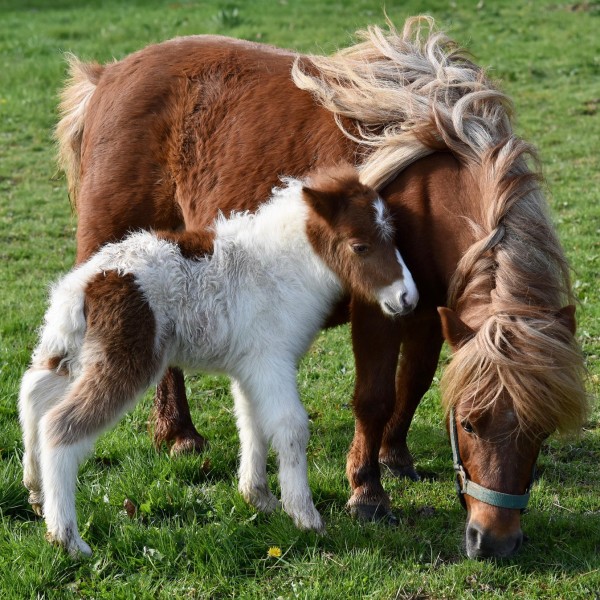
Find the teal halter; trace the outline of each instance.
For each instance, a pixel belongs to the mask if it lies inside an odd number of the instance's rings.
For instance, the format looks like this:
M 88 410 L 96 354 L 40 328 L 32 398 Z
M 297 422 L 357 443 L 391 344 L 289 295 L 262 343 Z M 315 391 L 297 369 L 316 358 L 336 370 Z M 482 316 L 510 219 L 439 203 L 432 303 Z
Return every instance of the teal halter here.
M 530 496 L 530 492 L 535 475 L 535 463 L 534 465 L 530 482 L 525 494 L 519 495 L 508 494 L 491 490 L 469 480 L 464 469 L 459 452 L 457 430 L 454 409 L 452 408 L 450 414 L 450 435 L 453 457 L 453 463 L 456 476 L 456 487 L 461 503 L 465 506 L 463 495 L 468 495 L 476 499 L 493 506 L 510 509 L 520 509 L 522 512 L 526 507 Z

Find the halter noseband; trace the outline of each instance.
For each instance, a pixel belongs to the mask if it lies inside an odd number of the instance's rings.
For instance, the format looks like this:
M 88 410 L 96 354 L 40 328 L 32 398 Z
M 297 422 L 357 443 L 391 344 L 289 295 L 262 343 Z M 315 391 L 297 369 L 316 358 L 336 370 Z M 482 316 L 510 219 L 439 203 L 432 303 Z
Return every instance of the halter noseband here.
M 531 479 L 525 494 L 520 495 L 516 495 L 499 492 L 486 488 L 468 479 L 461 460 L 458 445 L 458 441 L 456 421 L 453 407 L 450 412 L 450 435 L 453 458 L 453 464 L 456 475 L 456 488 L 463 507 L 466 507 L 463 495 L 468 495 L 480 501 L 496 507 L 512 509 L 520 509 L 522 512 L 526 507 L 530 496 L 530 492 L 535 475 L 535 463 L 532 472 Z

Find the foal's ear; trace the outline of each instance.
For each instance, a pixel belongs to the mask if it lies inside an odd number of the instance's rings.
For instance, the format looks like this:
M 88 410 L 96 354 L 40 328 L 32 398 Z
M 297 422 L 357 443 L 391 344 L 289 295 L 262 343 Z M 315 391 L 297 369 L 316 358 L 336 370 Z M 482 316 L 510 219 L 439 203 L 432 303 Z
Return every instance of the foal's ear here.
M 339 209 L 339 199 L 337 195 L 309 187 L 305 185 L 302 189 L 305 199 L 315 212 L 329 222 L 333 221 Z
M 454 311 L 445 307 L 438 307 L 437 309 L 441 320 L 443 337 L 449 344 L 454 352 L 459 347 L 474 336 L 475 331 L 462 321 Z
M 575 335 L 576 329 L 576 324 L 575 313 L 576 309 L 575 305 L 567 305 L 557 311 L 556 316 L 561 324 L 567 328 L 571 333 L 573 335 Z

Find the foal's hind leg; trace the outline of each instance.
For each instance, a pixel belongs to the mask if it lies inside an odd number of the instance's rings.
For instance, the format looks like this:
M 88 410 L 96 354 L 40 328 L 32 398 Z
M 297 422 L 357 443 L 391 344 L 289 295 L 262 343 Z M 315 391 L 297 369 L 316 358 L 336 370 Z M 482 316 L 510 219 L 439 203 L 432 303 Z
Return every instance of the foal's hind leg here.
M 131 275 L 120 275 L 112 270 L 99 274 L 89 281 L 86 290 L 87 328 L 83 345 L 79 357 L 83 366 L 81 375 L 74 381 L 65 398 L 45 414 L 39 427 L 44 507 L 49 539 L 64 545 L 72 555 L 92 553 L 89 546 L 82 540 L 77 528 L 75 505 L 75 491 L 78 466 L 103 429 L 116 422 L 127 409 L 132 407 L 137 396 L 147 388 L 164 366 L 156 348 L 156 325 L 153 312 Z
M 19 398 L 19 416 L 23 434 L 24 449 L 23 464 L 24 471 L 23 478 L 23 483 L 29 492 L 28 500 L 37 516 L 42 516 L 42 506 L 43 502 L 41 472 L 39 461 L 39 438 L 38 433 L 39 423 L 44 414 L 65 395 L 69 382 L 67 374 L 59 374 L 54 369 L 46 368 L 32 367 L 24 374 L 21 384 Z
M 235 411 L 241 446 L 238 489 L 246 501 L 261 511 L 269 513 L 278 508 L 279 502 L 269 489 L 267 478 L 266 465 L 268 445 L 262 429 L 257 421 L 256 408 L 248 399 L 239 383 L 234 381 L 232 385 L 232 393 L 235 403 Z
M 90 555 L 92 550 L 81 538 L 77 526 L 75 502 L 75 495 L 78 466 L 89 451 L 102 431 L 119 420 L 126 410 L 132 407 L 138 395 L 145 387 L 132 369 L 103 364 L 88 367 L 74 383 L 65 399 L 47 412 L 40 422 L 40 458 L 44 498 L 44 514 L 48 531 L 47 538 L 62 545 L 74 556 L 81 554 Z

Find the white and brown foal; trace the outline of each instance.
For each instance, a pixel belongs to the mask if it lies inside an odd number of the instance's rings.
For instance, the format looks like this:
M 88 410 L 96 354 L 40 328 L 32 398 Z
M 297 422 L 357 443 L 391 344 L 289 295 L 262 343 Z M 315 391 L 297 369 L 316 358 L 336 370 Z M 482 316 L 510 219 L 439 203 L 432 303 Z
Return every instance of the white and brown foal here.
M 80 536 L 76 523 L 75 492 L 78 465 L 104 429 L 116 423 L 150 385 L 159 381 L 168 366 L 224 373 L 230 375 L 241 446 L 239 489 L 244 498 L 261 511 L 273 511 L 279 504 L 267 486 L 266 461 L 269 442 L 278 454 L 282 507 L 300 528 L 323 530 L 323 520 L 314 505 L 307 478 L 306 450 L 309 422 L 296 390 L 296 366 L 338 301 L 348 292 L 379 304 L 387 315 L 403 315 L 414 308 L 419 298 L 413 280 L 394 244 L 394 227 L 387 206 L 374 190 L 361 184 L 351 167 L 341 166 L 316 173 L 304 181 L 289 178 L 255 214 L 243 213 L 217 219 L 211 232 L 174 234 L 135 232 L 119 243 L 106 245 L 87 262 L 74 269 L 54 286 L 38 346 L 22 381 L 19 401 L 25 448 L 24 479 L 33 508 L 45 516 L 49 539 L 62 544 L 72 555 L 92 553 Z

